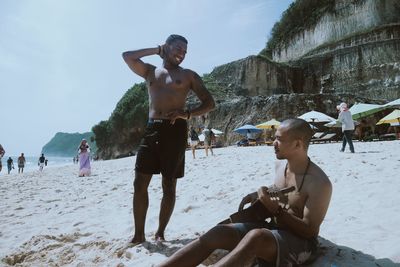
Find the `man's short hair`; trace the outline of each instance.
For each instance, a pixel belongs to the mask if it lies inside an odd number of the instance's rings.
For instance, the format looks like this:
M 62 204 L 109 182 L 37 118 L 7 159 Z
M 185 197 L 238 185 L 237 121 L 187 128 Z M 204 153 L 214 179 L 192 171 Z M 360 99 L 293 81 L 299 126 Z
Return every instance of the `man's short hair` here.
M 177 40 L 183 41 L 184 43 L 188 44 L 188 42 L 186 38 L 180 35 L 175 34 L 171 34 L 166 40 L 166 43 L 169 44 L 170 44 Z
M 313 131 L 310 126 L 309 123 L 302 119 L 296 118 L 292 118 L 294 119 L 288 119 L 283 121 L 280 125 L 280 127 L 284 127 L 288 130 L 288 134 L 291 138 L 295 139 L 299 139 L 303 141 L 306 150 L 308 149 L 313 133 Z

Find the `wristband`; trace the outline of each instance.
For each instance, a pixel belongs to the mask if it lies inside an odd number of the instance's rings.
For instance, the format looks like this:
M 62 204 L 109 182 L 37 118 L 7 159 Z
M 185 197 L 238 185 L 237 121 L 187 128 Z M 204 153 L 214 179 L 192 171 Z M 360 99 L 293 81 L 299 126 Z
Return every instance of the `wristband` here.
M 156 54 L 160 55 L 161 53 L 161 47 L 162 46 L 158 45 L 158 53 Z

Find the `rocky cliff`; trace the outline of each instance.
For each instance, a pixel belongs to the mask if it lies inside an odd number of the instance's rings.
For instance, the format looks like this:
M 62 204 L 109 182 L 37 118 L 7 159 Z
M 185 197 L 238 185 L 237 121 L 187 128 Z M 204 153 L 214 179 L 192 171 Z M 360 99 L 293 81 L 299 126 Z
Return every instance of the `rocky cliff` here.
M 225 143 L 231 143 L 239 137 L 231 133 L 233 129 L 246 123 L 257 124 L 272 118 L 281 119 L 296 116 L 313 109 L 336 117 L 335 105 L 343 101 L 353 104 L 357 102 L 366 102 L 383 103 L 400 97 L 400 1 L 386 0 L 379 1 L 367 0 L 349 1 L 335 0 L 332 10 L 322 15 L 315 25 L 298 32 L 294 36 L 281 41 L 272 51 L 272 59 L 268 59 L 265 55 L 252 56 L 214 68 L 210 75 L 230 99 L 226 97 L 219 100 L 216 110 L 207 116 L 205 124 L 211 123 L 215 127 L 225 131 Z
M 318 47 L 330 43 L 336 43 L 349 36 L 356 35 L 363 32 L 367 32 L 374 28 L 399 22 L 400 16 L 400 2 L 397 0 L 335 0 L 333 1 L 320 1 L 326 2 L 326 6 L 333 6 L 332 10 L 327 10 L 315 23 L 308 28 L 299 31 L 292 37 L 283 40 L 275 46 L 272 52 L 272 57 L 275 62 L 285 62 L 298 59 Z M 312 9 L 315 7 L 311 6 L 306 8 Z
M 379 103 L 400 98 L 400 0 L 297 0 L 284 12 L 281 21 L 274 26 L 272 37 L 264 50 L 257 56 L 251 56 L 217 67 L 209 74 L 204 75 L 203 79 L 207 88 L 211 91 L 217 103 L 216 109 L 205 116 L 190 120 L 190 125 L 201 126 L 208 125 L 224 131 L 222 141 L 226 144 L 232 144 L 241 137 L 231 131 L 245 123 L 257 124 L 273 118 L 280 120 L 291 117 L 296 117 L 310 110 L 317 110 L 336 118 L 335 106 L 344 100 L 351 105 L 356 102 Z M 144 83 L 127 92 L 108 121 L 104 121 L 93 128 L 99 148 L 98 155 L 102 158 L 110 158 L 128 154 L 136 148 L 143 130 L 147 116 Z M 187 102 L 191 108 L 199 103 L 192 94 Z

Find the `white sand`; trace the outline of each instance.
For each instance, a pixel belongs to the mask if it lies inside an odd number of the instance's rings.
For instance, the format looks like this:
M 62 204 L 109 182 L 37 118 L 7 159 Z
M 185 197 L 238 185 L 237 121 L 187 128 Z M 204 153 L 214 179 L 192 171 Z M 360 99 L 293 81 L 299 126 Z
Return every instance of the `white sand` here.
M 10 175 L 0 174 L 0 251 L 1 265 L 17 263 L 21 266 L 150 266 L 161 261 L 179 247 L 195 238 L 236 210 L 242 197 L 262 185 L 270 185 L 273 180 L 273 165 L 275 159 L 272 146 L 254 147 L 229 147 L 215 150 L 216 156 L 206 158 L 203 150 L 197 150 L 197 159 L 193 161 L 190 150 L 186 155 L 186 176 L 178 182 L 176 207 L 166 232 L 167 243 L 157 244 L 151 239 L 157 227 L 160 201 L 162 194 L 160 187 L 160 175 L 154 176 L 149 188 L 150 204 L 146 224 L 147 242 L 136 247 L 126 247 L 133 233 L 132 204 L 132 189 L 134 157 L 117 160 L 94 162 L 93 167 L 93 176 L 86 178 L 77 177 L 77 165 L 45 169 L 44 173 L 34 172 Z M 339 152 L 340 143 L 317 144 L 310 146 L 310 156 L 329 176 L 333 184 L 333 196 L 329 210 L 320 232 L 324 254 L 311 266 L 400 266 L 400 141 L 355 143 L 356 154 Z

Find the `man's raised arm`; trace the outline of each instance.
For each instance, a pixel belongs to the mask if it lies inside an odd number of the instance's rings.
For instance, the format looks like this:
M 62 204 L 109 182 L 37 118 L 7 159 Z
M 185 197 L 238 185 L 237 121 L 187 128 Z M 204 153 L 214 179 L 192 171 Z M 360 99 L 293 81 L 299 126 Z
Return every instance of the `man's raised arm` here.
M 147 79 L 148 74 L 150 70 L 156 68 L 152 65 L 147 63 L 145 63 L 140 59 L 143 57 L 153 55 L 160 55 L 162 48 L 161 46 L 158 46 L 154 48 L 149 48 L 141 49 L 133 51 L 127 51 L 122 54 L 122 56 L 124 60 L 132 71 L 134 72 L 145 79 Z

